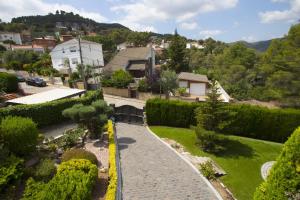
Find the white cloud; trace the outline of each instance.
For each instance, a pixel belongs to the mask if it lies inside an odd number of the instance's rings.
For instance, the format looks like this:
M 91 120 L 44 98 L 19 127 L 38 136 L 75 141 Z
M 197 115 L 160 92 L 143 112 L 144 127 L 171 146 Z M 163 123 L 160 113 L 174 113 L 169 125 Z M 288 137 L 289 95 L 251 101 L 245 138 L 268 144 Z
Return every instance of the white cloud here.
M 35 15 L 42 15 L 47 14 L 51 12 L 53 13 L 57 10 L 63 10 L 67 12 L 72 12 L 76 14 L 78 14 L 84 17 L 92 19 L 98 22 L 103 22 L 108 20 L 105 17 L 98 13 L 94 12 L 89 12 L 83 9 L 78 9 L 72 6 L 67 4 L 57 3 L 48 3 L 44 2 L 41 0 L 15 0 L 3 1 L 1 0 L 0 3 L 0 18 L 4 21 L 9 21 L 14 17 L 22 16 Z
M 199 25 L 195 22 L 184 22 L 180 24 L 180 26 L 182 29 L 189 30 L 195 30 L 198 26 Z
M 216 29 L 217 30 L 203 30 L 198 33 L 206 38 L 222 34 L 223 32 L 224 34 L 224 31 Z
M 183 22 L 191 19 L 195 17 L 200 14 L 210 12 L 233 8 L 236 6 L 239 0 L 188 0 L 190 1 L 182 0 L 133 0 L 128 3 L 122 4 L 114 6 L 110 9 L 118 14 L 124 14 L 122 20 L 130 24 L 137 24 L 147 26 L 147 24 L 151 24 L 158 21 L 165 21 L 174 19 L 178 22 Z
M 293 22 L 299 19 L 300 13 L 300 0 L 271 0 L 276 3 L 281 2 L 289 2 L 290 6 L 290 8 L 286 10 L 279 10 L 260 12 L 259 15 L 262 23 L 270 23 L 280 21 Z
M 256 37 L 255 37 L 251 35 L 243 37 L 242 36 L 242 40 L 249 42 L 253 42 L 257 41 Z

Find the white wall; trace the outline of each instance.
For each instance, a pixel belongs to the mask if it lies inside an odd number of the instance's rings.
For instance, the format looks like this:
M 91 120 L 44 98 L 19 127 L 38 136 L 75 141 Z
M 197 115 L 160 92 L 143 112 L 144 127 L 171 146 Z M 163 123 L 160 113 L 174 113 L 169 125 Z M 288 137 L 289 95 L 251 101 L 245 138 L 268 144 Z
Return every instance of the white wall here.
M 19 33 L 0 33 L 0 40 L 1 42 L 7 40 L 11 40 L 15 42 L 17 44 L 21 45 L 22 43 L 21 37 Z
M 74 39 L 73 39 L 58 45 L 50 52 L 52 63 L 54 68 L 58 70 L 67 70 L 67 69 L 64 64 L 66 59 L 68 59 L 71 67 L 72 71 L 77 71 L 76 66 L 81 63 L 79 49 L 79 45 L 78 40 Z M 102 45 L 100 44 L 86 42 L 82 41 L 81 45 L 82 57 L 82 63 L 86 65 L 99 66 L 104 66 L 102 47 Z

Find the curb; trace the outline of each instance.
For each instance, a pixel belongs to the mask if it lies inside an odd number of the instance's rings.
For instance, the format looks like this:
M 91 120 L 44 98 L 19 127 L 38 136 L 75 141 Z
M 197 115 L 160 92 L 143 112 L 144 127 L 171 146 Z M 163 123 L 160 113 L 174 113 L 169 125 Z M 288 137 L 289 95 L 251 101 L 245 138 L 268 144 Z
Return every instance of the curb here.
M 150 134 L 161 142 L 171 150 L 175 153 L 191 167 L 203 180 L 206 183 L 216 196 L 218 200 L 223 200 L 223 198 L 221 196 L 208 180 L 204 177 L 196 167 L 189 161 L 185 158 L 178 152 L 167 143 L 164 141 L 154 133 L 152 131 L 149 127 L 150 126 L 145 126 L 149 133 L 152 133 Z

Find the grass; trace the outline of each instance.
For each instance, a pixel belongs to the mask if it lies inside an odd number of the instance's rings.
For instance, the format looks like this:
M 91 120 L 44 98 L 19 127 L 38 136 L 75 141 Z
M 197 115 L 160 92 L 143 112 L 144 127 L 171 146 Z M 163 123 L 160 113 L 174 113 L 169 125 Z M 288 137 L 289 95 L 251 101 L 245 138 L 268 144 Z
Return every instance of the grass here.
M 253 195 L 256 188 L 263 180 L 261 177 L 260 169 L 262 164 L 268 161 L 275 160 L 281 151 L 282 145 L 278 143 L 270 142 L 235 136 L 228 136 L 229 141 L 225 151 L 217 155 L 204 152 L 195 144 L 196 138 L 194 131 L 190 129 L 159 126 L 150 126 L 152 131 L 162 138 L 168 138 L 176 141 L 184 146 L 187 151 L 194 155 L 201 156 L 206 156 L 210 157 L 222 167 L 226 171 L 227 175 L 221 177 L 222 182 L 227 186 L 237 199 L 242 200 L 249 200 L 253 199 Z

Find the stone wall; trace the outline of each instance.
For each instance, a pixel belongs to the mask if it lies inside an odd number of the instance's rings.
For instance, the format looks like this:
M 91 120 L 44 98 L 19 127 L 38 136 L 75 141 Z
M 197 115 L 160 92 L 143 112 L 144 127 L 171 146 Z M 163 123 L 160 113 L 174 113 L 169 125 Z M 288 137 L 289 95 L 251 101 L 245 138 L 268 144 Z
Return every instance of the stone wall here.
M 102 87 L 103 91 L 104 94 L 115 95 L 115 96 L 119 96 L 127 98 L 129 98 L 129 92 L 127 88 L 123 89 L 110 87 Z

